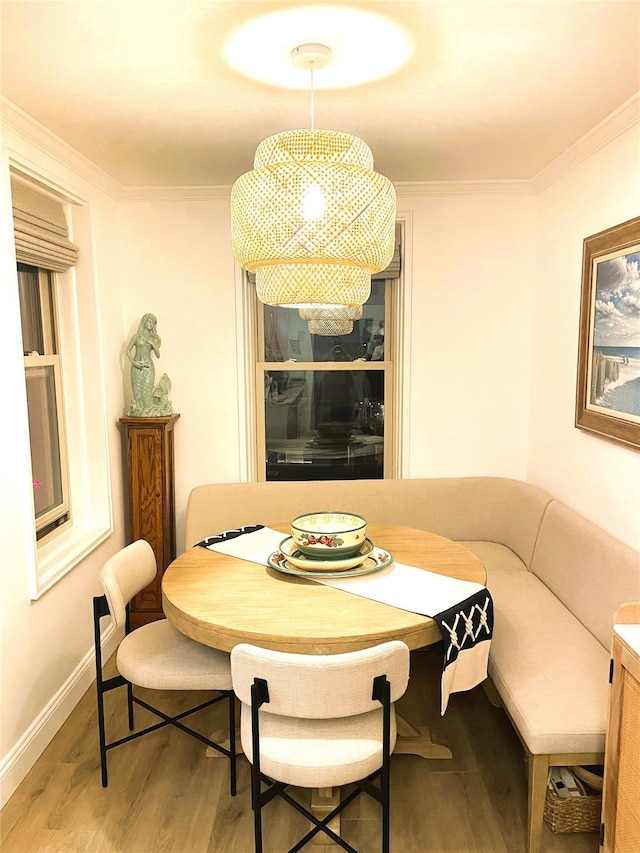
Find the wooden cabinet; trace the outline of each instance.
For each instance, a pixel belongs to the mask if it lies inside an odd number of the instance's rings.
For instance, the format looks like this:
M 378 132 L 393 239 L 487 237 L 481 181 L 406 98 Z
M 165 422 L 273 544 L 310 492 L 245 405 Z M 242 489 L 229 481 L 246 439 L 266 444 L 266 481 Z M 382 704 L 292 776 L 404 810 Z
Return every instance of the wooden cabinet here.
M 119 420 L 125 426 L 128 491 L 128 542 L 144 539 L 150 543 L 154 551 L 159 571 L 154 581 L 131 602 L 131 628 L 136 627 L 163 617 L 161 589 L 162 574 L 176 554 L 174 474 L 174 426 L 180 415 L 175 414 L 169 417 L 145 418 L 124 417 Z
M 603 853 L 638 853 L 640 849 L 640 603 L 623 604 L 616 612 L 612 646 L 612 679 L 605 759 L 601 842 Z

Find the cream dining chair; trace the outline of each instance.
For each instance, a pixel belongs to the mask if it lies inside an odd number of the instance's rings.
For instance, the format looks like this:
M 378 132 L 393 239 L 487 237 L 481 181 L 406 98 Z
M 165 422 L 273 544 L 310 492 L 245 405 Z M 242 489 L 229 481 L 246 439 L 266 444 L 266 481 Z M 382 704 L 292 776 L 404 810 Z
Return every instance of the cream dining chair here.
M 138 540 L 119 551 L 106 562 L 99 575 L 105 594 L 93 598 L 95 654 L 100 754 L 103 787 L 107 787 L 107 751 L 168 725 L 172 725 L 226 756 L 230 762 L 230 791 L 233 796 L 236 792 L 235 704 L 231 680 L 229 655 L 191 640 L 176 629 L 165 619 L 152 622 L 130 632 L 129 619 L 129 603 L 134 596 L 148 585 L 157 574 L 157 566 L 153 550 L 146 540 Z M 217 695 L 175 716 L 170 716 L 134 694 L 133 686 L 164 691 L 216 691 Z M 215 742 L 180 722 L 186 717 L 224 700 L 228 703 L 229 749 Z M 126 686 L 130 735 L 111 742 L 106 741 L 104 694 L 120 686 Z M 110 614 L 117 629 L 125 625 L 125 635 L 118 647 L 116 661 L 119 675 L 103 679 L 100 625 L 101 619 Z M 134 705 L 139 705 L 161 718 L 161 722 L 134 732 Z
M 361 793 L 365 792 L 378 801 L 382 809 L 382 851 L 389 853 L 389 778 L 390 756 L 396 742 L 396 732 L 394 703 L 406 690 L 409 674 L 409 649 L 402 641 L 391 641 L 372 648 L 334 655 L 307 655 L 272 651 L 245 644 L 236 645 L 231 653 L 231 670 L 234 690 L 241 703 L 241 737 L 243 750 L 251 764 L 251 789 L 256 853 L 262 853 L 262 808 L 276 796 L 281 796 L 315 825 L 288 853 L 295 853 L 321 831 L 349 853 L 358 852 L 330 828 L 328 823 Z M 291 785 L 306 788 L 326 788 L 351 784 L 356 786 L 331 813 L 321 820 L 306 809 L 285 789 Z

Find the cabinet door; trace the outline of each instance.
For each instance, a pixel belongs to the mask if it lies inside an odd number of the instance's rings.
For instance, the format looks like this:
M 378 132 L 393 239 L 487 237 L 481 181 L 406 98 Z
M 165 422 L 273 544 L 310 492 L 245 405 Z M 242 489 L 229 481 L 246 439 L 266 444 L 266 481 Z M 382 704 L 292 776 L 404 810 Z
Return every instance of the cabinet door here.
M 133 610 L 161 610 L 160 581 L 161 572 L 164 568 L 163 525 L 163 513 L 162 438 L 157 429 L 135 429 L 130 432 L 129 465 L 131 490 L 130 501 L 131 537 L 133 541 L 141 538 L 147 540 L 153 548 L 157 564 L 160 570 L 154 582 L 135 598 Z
M 640 661 L 634 647 L 628 644 L 614 632 L 612 683 L 610 702 L 609 725 L 607 736 L 603 809 L 603 850 L 612 853 L 637 853 L 640 849 Z M 619 629 L 622 634 L 625 629 L 620 625 Z
M 133 628 L 163 616 L 162 608 L 161 581 L 164 570 L 175 557 L 175 519 L 173 427 L 178 415 L 168 418 L 123 418 L 127 431 L 127 455 L 129 510 L 129 540 L 145 539 L 153 548 L 159 571 L 154 581 L 134 598 L 131 608 L 131 623 Z

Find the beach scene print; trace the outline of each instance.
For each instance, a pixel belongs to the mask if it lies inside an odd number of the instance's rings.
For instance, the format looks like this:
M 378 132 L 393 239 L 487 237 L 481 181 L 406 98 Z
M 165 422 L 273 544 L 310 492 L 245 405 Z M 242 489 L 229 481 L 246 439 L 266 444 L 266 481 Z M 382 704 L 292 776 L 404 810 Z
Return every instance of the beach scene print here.
M 594 270 L 595 290 L 590 378 L 590 408 L 601 408 L 632 421 L 640 423 L 640 246 L 622 256 L 596 261 Z

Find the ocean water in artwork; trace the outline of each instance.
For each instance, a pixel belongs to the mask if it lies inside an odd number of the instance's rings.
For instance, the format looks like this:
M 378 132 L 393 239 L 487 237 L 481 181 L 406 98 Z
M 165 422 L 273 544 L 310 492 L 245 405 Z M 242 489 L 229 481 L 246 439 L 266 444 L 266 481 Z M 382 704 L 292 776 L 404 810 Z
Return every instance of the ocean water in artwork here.
M 616 347 L 598 346 L 593 349 L 591 395 L 591 404 L 617 412 L 640 417 L 640 347 Z

